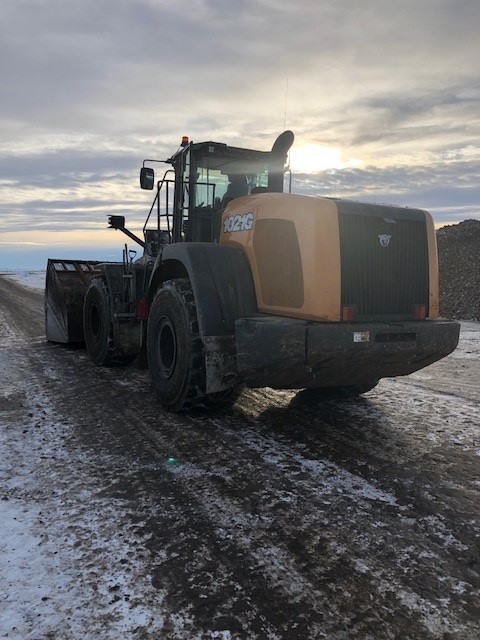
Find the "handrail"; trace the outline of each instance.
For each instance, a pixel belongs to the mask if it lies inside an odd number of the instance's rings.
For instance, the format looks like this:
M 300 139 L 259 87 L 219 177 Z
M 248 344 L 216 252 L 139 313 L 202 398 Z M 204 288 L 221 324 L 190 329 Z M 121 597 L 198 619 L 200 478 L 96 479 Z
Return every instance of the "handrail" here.
M 160 197 L 159 199 L 160 192 L 164 184 L 169 182 L 173 182 L 166 179 L 167 174 L 171 172 L 175 173 L 173 169 L 169 169 L 165 171 L 162 180 L 157 182 L 157 192 L 151 206 L 143 227 L 143 233 L 145 233 L 146 228 L 156 202 L 157 202 L 157 230 L 160 231 Z M 167 221 L 167 226 L 170 234 L 170 226 L 168 212 L 168 198 L 167 200 L 167 209 L 166 213 Z

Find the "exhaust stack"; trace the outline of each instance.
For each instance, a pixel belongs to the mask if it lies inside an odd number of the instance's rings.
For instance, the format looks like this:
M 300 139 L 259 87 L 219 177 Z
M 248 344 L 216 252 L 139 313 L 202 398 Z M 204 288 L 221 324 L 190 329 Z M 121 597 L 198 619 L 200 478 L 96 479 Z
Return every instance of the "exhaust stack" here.
M 294 141 L 294 135 L 292 131 L 288 130 L 278 136 L 272 147 L 270 154 L 270 158 L 268 180 L 268 191 L 283 193 L 284 171 L 288 152 Z

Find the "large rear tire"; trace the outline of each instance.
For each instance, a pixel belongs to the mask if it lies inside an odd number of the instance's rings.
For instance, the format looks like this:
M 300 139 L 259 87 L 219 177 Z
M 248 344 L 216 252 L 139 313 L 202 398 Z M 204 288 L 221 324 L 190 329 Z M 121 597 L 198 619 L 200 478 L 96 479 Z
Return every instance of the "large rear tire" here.
M 92 361 L 99 366 L 113 366 L 131 363 L 135 356 L 122 354 L 116 347 L 113 340 L 109 294 L 105 282 L 100 278 L 94 278 L 86 291 L 83 308 L 83 330 L 87 351 Z
M 147 347 L 148 365 L 153 386 L 161 403 L 171 411 L 177 411 L 199 402 L 205 395 L 206 384 L 205 361 L 202 341 L 200 337 L 194 297 L 190 281 L 184 278 L 166 281 L 156 294 L 150 309 L 147 336 Z

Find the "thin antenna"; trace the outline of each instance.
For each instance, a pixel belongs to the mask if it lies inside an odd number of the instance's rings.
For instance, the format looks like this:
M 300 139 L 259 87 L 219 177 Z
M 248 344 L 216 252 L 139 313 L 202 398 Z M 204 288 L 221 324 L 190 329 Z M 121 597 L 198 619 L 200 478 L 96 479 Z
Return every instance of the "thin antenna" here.
M 284 118 L 284 124 L 283 128 L 284 132 L 286 130 L 287 112 L 288 92 L 288 87 L 289 81 L 288 76 L 286 80 L 285 99 Z

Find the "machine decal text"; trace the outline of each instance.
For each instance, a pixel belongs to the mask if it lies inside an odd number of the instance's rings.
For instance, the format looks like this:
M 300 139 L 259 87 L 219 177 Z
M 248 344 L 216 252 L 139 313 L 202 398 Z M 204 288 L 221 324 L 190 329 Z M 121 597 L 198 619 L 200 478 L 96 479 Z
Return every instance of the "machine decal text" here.
M 225 218 L 223 222 L 224 228 L 224 232 L 227 233 L 241 231 L 250 231 L 253 227 L 254 218 L 253 213 L 250 212 L 245 214 L 239 215 L 231 215 Z

